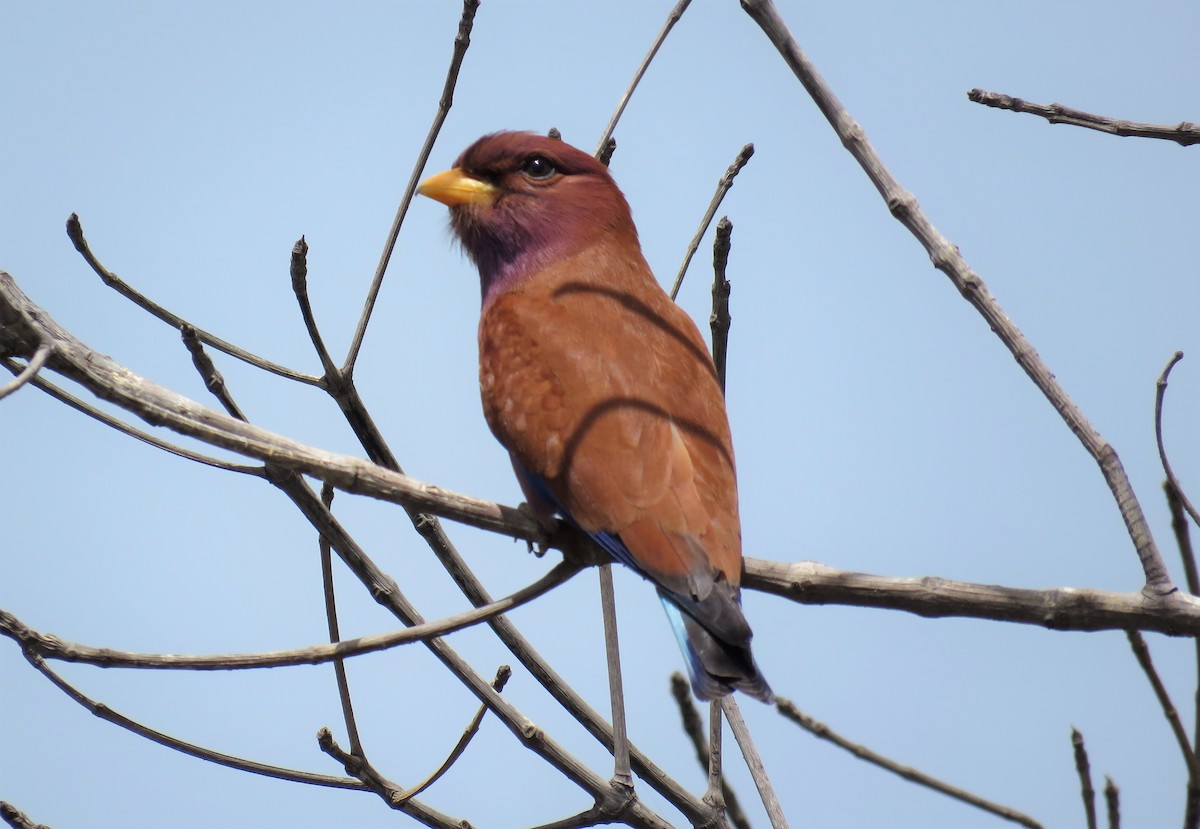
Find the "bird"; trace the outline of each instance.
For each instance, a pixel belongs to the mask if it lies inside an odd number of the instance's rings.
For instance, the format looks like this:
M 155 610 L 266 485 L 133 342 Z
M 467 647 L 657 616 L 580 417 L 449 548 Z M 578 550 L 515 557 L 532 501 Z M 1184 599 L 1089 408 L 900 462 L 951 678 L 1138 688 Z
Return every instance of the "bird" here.
M 593 539 L 606 553 L 654 583 L 687 663 L 693 692 L 700 700 L 716 700 L 737 690 L 769 704 L 774 698 L 750 651 L 752 632 L 741 609 L 742 552 L 734 453 L 724 397 L 712 359 L 694 322 L 662 289 L 644 257 L 628 203 L 605 164 L 558 138 L 505 130 L 483 136 L 468 147 L 449 169 L 423 180 L 417 192 L 449 206 L 451 231 L 480 274 L 479 381 L 484 416 L 493 434 L 507 450 L 527 504 L 544 526 L 557 514 Z

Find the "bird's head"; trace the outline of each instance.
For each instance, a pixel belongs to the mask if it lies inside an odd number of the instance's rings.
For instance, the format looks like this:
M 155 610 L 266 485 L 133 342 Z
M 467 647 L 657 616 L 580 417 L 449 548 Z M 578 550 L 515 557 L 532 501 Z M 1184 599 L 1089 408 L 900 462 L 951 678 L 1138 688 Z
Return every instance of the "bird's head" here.
M 499 132 L 482 137 L 464 151 L 451 169 L 428 178 L 419 187 L 417 192 L 450 206 L 452 228 L 463 248 L 479 269 L 484 302 L 492 293 L 507 289 L 560 257 L 575 254 L 598 242 L 630 242 L 637 248 L 637 236 L 627 203 L 607 169 L 592 156 L 557 139 L 524 132 Z

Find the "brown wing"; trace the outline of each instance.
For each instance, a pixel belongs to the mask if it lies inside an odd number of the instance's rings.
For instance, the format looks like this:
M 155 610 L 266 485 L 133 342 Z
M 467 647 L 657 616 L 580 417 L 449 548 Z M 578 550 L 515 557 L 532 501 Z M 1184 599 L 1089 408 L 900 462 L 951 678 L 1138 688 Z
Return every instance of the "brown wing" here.
M 494 433 L 525 469 L 541 478 L 584 530 L 617 533 L 643 570 L 670 589 L 703 599 L 718 572 L 735 587 L 740 580 L 740 539 L 733 455 L 724 403 L 703 341 L 691 320 L 661 292 L 641 257 L 618 259 L 596 246 L 539 273 L 538 278 L 494 298 L 484 310 L 480 325 L 480 376 L 485 415 Z

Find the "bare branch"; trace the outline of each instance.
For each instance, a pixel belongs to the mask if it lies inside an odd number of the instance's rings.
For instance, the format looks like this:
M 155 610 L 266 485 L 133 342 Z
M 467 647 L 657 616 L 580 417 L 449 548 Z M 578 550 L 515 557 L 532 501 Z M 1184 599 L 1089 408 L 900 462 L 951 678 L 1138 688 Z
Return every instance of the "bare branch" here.
M 52 383 L 39 377 L 34 377 L 31 384 L 55 399 L 76 410 L 124 434 L 176 456 L 215 468 L 258 477 L 265 477 L 265 468 L 258 465 L 253 466 L 236 464 L 198 453 L 170 443 L 150 434 L 137 429 L 80 400 Z M 0 358 L 0 363 L 15 374 L 21 369 L 14 362 L 5 358 Z
M 612 153 L 609 143 L 618 122 L 627 104 L 659 49 L 673 27 L 682 16 L 692 0 L 679 0 L 668 16 L 661 30 L 624 93 L 598 142 L 594 155 L 607 165 Z
M 463 753 L 479 730 L 483 717 L 487 711 L 487 706 L 481 705 L 450 753 L 440 766 L 422 782 L 415 786 L 403 795 L 403 799 L 407 800 L 419 794 L 428 788 L 445 774 Z M 511 668 L 507 665 L 501 665 L 491 686 L 498 692 L 501 692 L 512 675 Z
M 712 290 L 712 311 L 709 319 L 712 338 L 712 352 L 718 379 L 722 392 L 725 392 L 728 341 L 731 319 L 729 307 L 731 286 L 725 275 L 731 248 L 731 235 L 733 226 L 728 217 L 722 217 L 718 222 L 714 243 L 714 278 Z
M 1114 119 L 1088 113 L 1056 103 L 1048 105 L 1035 104 L 1005 94 L 986 91 L 975 88 L 968 92 L 969 100 L 989 107 L 1036 115 L 1046 119 L 1052 124 L 1064 124 L 1082 127 L 1122 137 L 1136 137 L 1169 140 L 1184 146 L 1200 143 L 1200 126 L 1184 121 L 1174 125 L 1158 125 Z
M 858 758 L 875 765 L 918 785 L 923 786 L 1010 821 L 1035 829 L 1041 829 L 1041 824 L 1032 818 L 1006 806 L 992 802 L 912 768 L 898 763 L 862 745 L 851 741 L 836 733 L 825 724 L 805 714 L 790 700 L 777 697 L 776 706 L 779 713 L 808 732 L 849 752 Z
M 248 420 L 234 400 L 225 383 L 223 376 L 208 355 L 199 339 L 195 328 L 185 323 L 181 328 L 182 341 L 192 357 L 193 363 L 206 387 L 214 396 L 230 416 L 242 421 Z
M 367 790 L 372 791 L 392 808 L 405 813 L 436 829 L 471 829 L 471 824 L 463 820 L 453 818 L 432 809 L 411 798 L 406 798 L 400 788 L 379 774 L 365 758 L 345 752 L 336 742 L 327 728 L 321 728 L 317 733 L 318 744 L 322 751 L 339 761 L 348 773 Z
M 1165 394 L 1169 376 L 1173 368 L 1184 356 L 1183 352 L 1177 351 L 1167 363 L 1156 384 L 1155 417 L 1155 434 L 1160 461 L 1172 490 L 1193 521 L 1200 525 L 1200 514 L 1187 498 L 1172 468 L 1166 453 L 1163 435 L 1162 420 Z M 1190 592 L 1197 593 L 1195 571 L 1196 567 L 1193 559 L 1188 575 Z M 1175 529 L 1177 539 L 1179 531 Z
M 48 659 L 88 664 L 106 668 L 209 671 L 264 669 L 290 666 L 322 664 L 418 642 L 425 642 L 474 625 L 516 608 L 542 595 L 575 575 L 580 567 L 563 561 L 537 581 L 493 603 L 432 622 L 417 624 L 401 630 L 297 649 L 260 653 L 203 655 L 152 654 L 127 652 L 72 643 L 31 629 L 10 613 L 0 609 L 0 633 L 18 643 L 27 651 Z
M 721 749 L 711 745 L 711 741 L 705 737 L 701 719 L 695 705 L 688 680 L 681 674 L 677 672 L 671 675 L 671 692 L 678 706 L 684 731 L 692 743 L 699 764 L 709 777 L 709 786 L 705 798 L 716 805 L 717 797 L 709 798 L 712 791 L 712 773 L 715 766 L 718 771 L 721 765 L 712 763 L 712 753 Z M 730 821 L 736 829 L 750 829 L 750 824 L 740 806 L 737 796 L 723 775 L 719 775 L 719 791 L 718 796 L 723 802 L 719 805 L 724 808 Z
M 76 249 L 107 286 L 163 322 L 179 330 L 188 323 L 182 318 L 162 307 L 130 286 L 116 274 L 103 265 L 92 251 L 85 237 L 78 215 L 73 212 L 67 221 L 67 233 Z M 322 378 L 296 371 L 253 354 L 230 343 L 202 329 L 193 326 L 198 339 L 214 348 L 251 365 L 282 377 L 309 385 L 320 386 Z
M 315 319 L 307 289 L 307 254 L 309 247 L 303 235 L 295 244 L 292 249 L 289 269 L 293 291 L 305 326 L 323 369 L 327 386 L 334 384 L 341 379 L 341 374 L 334 363 L 321 335 Z
M 606 660 L 609 684 L 614 740 L 614 771 L 612 783 L 633 789 L 633 779 L 630 769 L 630 755 L 626 724 L 614 587 L 611 563 L 603 563 L 598 568 L 603 622 L 606 650 Z
M 1076 767 L 1081 786 L 1081 795 L 1085 810 L 1087 825 L 1088 829 L 1097 829 L 1097 818 L 1095 806 L 1095 793 L 1091 777 L 1089 761 L 1082 734 L 1076 729 L 1072 728 L 1071 738 Z
M 1171 517 L 1171 524 L 1184 568 L 1189 593 L 1194 596 L 1200 593 L 1200 579 L 1197 574 L 1197 563 L 1190 537 L 1188 520 L 1180 493 L 1175 484 L 1168 478 L 1163 485 Z M 1200 781 L 1189 775 L 1185 800 L 1185 829 L 1198 829 L 1200 825 Z M 1197 674 L 1196 687 L 1193 693 L 1193 710 L 1194 718 L 1192 743 L 1194 754 L 1200 746 L 1200 636 L 1193 641 Z
M 731 188 L 735 178 L 754 153 L 753 143 L 747 143 L 741 149 L 735 159 L 720 178 L 715 192 L 695 234 L 688 246 L 683 262 L 670 291 L 670 297 L 674 300 L 677 296 L 691 261 L 701 241 L 726 194 Z
M 1152 687 L 1180 749 L 1192 780 L 1200 780 L 1200 767 L 1178 713 L 1154 665 L 1147 645 L 1141 634 L 1135 630 L 1128 630 L 1127 636 L 1134 655 Z
M 857 124 L 796 42 L 771 0 L 740 0 L 743 7 L 770 39 L 840 138 L 882 196 L 891 213 L 919 240 L 936 268 L 948 276 L 954 286 L 980 314 L 1099 465 L 1103 477 L 1110 488 L 1142 564 L 1148 593 L 1162 597 L 1176 590 L 1116 450 L 1104 440 L 1057 381 L 1056 377 L 994 298 L 981 278 L 966 264 L 957 247 L 938 231 L 924 214 L 916 198 L 895 180 L 868 140 L 862 127 Z
M 464 0 L 449 67 L 436 114 L 421 148 L 392 223 L 382 254 L 366 296 L 361 314 L 341 372 L 348 376 L 352 375 L 381 286 L 403 222 L 435 142 L 453 103 L 453 95 L 462 63 L 469 45 L 475 15 L 479 6 L 479 0 Z
M 730 694 L 719 698 L 719 705 L 728 721 L 759 794 L 773 829 L 788 829 L 789 824 L 776 795 L 768 776 L 764 765 L 742 716 L 734 695 Z
M 1111 778 L 1107 774 L 1105 778 L 1106 782 L 1104 790 L 1108 820 L 1108 829 L 1119 829 L 1120 825 L 1119 790 Z
M 330 542 L 324 535 L 318 532 L 318 544 L 322 575 L 323 598 L 330 644 L 341 642 L 332 565 L 332 554 Z M 364 755 L 353 706 L 344 659 L 338 658 L 333 661 L 336 683 L 343 715 L 343 720 L 350 742 L 352 754 Z M 335 490 L 326 482 L 321 488 L 321 501 L 327 511 L 331 511 Z
M 363 789 L 362 785 L 356 780 L 306 772 L 256 762 L 214 751 L 170 736 L 143 725 L 119 713 L 109 706 L 95 701 L 81 692 L 50 668 L 40 656 L 30 650 L 24 650 L 24 656 L 34 667 L 70 698 L 99 718 L 163 746 L 200 759 L 243 771 L 292 782 L 346 789 Z
M 35 823 L 30 819 L 21 811 L 14 806 L 4 801 L 0 801 L 0 817 L 14 829 L 51 829 L 48 825 Z
M 981 618 L 1036 625 L 1056 630 L 1115 630 L 1138 629 L 1176 635 L 1200 635 L 1200 601 L 1179 592 L 1160 597 L 1147 596 L 1144 592 L 1122 593 L 1076 588 L 1036 590 L 955 581 L 936 577 L 898 578 L 843 571 L 815 562 L 782 563 L 748 558 L 745 562 L 743 587 L 777 595 L 804 604 L 834 604 L 904 610 L 927 618 L 954 617 Z

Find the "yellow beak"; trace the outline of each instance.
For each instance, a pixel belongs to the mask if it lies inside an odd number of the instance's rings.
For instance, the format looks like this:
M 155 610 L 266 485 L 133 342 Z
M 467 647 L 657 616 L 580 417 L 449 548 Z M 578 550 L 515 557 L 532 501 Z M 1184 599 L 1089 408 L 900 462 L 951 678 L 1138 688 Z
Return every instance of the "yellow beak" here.
M 491 204 L 498 194 L 498 190 L 494 185 L 466 174 L 458 167 L 430 176 L 418 186 L 417 192 L 451 207 L 467 204 Z

